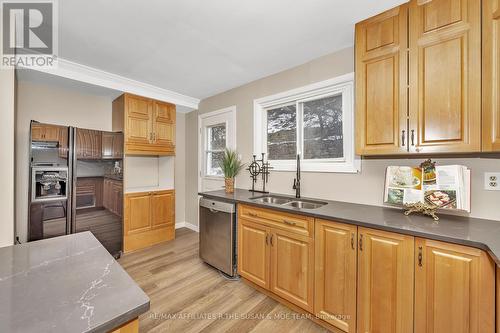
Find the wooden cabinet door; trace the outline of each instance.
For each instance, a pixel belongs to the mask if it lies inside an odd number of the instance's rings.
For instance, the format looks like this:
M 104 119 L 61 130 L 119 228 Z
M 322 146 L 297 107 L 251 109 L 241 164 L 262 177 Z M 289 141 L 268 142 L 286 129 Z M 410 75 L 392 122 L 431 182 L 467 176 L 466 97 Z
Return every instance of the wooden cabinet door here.
M 111 188 L 110 180 L 108 179 L 104 179 L 103 184 L 103 207 L 106 209 L 111 210 L 110 204 Z
M 114 158 L 113 150 L 115 137 L 114 133 L 108 132 L 103 132 L 102 135 L 102 158 L 105 159 L 110 159 Z
M 415 333 L 429 333 L 439 332 L 448 333 L 493 333 L 495 329 L 495 267 L 488 255 L 480 250 L 462 246 L 416 238 L 415 267 Z
M 310 312 L 313 312 L 314 280 L 314 243 L 312 238 L 277 229 L 271 229 L 271 235 L 269 241 L 271 247 L 270 286 L 270 291 L 288 301 Z
M 157 227 L 173 224 L 174 222 L 174 212 L 175 206 L 174 201 L 174 197 L 172 192 L 161 192 L 163 193 L 153 194 L 151 200 L 151 224 L 152 228 Z
M 403 5 L 357 24 L 356 29 L 356 52 L 355 56 L 356 68 L 356 150 L 358 155 L 403 154 L 407 153 L 408 147 L 407 116 L 408 116 L 407 97 L 407 6 Z
M 175 105 L 167 103 L 155 102 L 154 103 L 153 125 L 154 139 L 154 144 L 159 147 L 165 147 L 170 149 L 174 149 L 175 143 L 175 121 L 176 117 L 175 110 Z
M 500 0 L 484 0 L 483 3 L 483 67 L 483 129 L 483 151 L 500 151 Z
M 37 141 L 43 141 L 44 139 L 44 129 L 42 124 L 32 123 L 31 130 L 31 140 L 36 142 Z
M 150 230 L 151 226 L 151 193 L 141 193 L 139 194 L 132 194 L 127 196 L 126 207 L 127 212 L 125 221 L 125 234 L 131 234 L 138 233 L 142 231 Z
M 112 184 L 112 203 L 113 211 L 117 216 L 122 217 L 123 205 L 123 187 L 121 182 L 117 182 L 113 181 Z M 152 208 L 153 206 L 153 201 L 152 203 Z M 153 225 L 153 221 L 152 219 L 152 223 Z
M 365 333 L 407 333 L 413 331 L 414 273 L 413 261 L 414 245 L 414 237 L 363 228 L 358 228 L 358 317 L 358 331 Z
M 481 150 L 481 0 L 434 0 L 430 1 L 412 0 L 410 4 L 410 64 L 409 68 L 410 78 L 410 100 L 409 104 L 410 118 L 410 151 L 420 153 L 445 152 L 476 152 Z
M 144 98 L 138 96 L 126 95 L 125 100 L 126 105 L 125 120 L 125 130 L 126 136 L 125 141 L 131 144 L 146 145 L 150 145 L 152 142 L 152 103 L 150 99 Z
M 123 158 L 124 146 L 124 138 L 123 133 L 114 133 L 112 152 L 112 154 L 113 158 L 117 159 L 121 159 Z
M 100 131 L 86 129 L 82 129 L 78 128 L 76 131 L 76 141 L 77 159 L 100 159 L 102 155 L 102 140 Z
M 314 311 L 316 316 L 343 331 L 350 333 L 356 333 L 356 310 L 357 266 L 357 226 L 343 224 L 316 219 L 315 234 L 315 302 Z
M 270 228 L 264 226 L 256 223 L 251 222 L 245 219 L 239 218 L 238 243 L 238 271 L 241 276 L 246 279 L 265 289 L 269 289 L 269 282 L 270 248 L 269 246 Z
M 60 127 L 59 126 L 51 125 L 44 125 L 44 140 L 47 141 L 58 142 L 59 140 L 60 135 L 59 132 Z

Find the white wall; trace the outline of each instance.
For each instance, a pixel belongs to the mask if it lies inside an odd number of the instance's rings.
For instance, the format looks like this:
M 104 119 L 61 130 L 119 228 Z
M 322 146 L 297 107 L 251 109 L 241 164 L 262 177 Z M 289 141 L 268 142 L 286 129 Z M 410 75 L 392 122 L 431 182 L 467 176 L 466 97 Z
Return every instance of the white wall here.
M 175 168 L 175 191 L 176 195 L 175 204 L 175 210 L 176 224 L 182 226 L 186 220 L 185 202 L 186 184 L 186 144 L 185 140 L 186 134 L 186 114 L 177 113 L 176 118 L 176 145 Z
M 237 109 L 237 149 L 242 156 L 244 162 L 248 163 L 252 159 L 253 145 L 253 100 L 349 73 L 354 71 L 354 59 L 353 48 L 348 48 L 314 60 L 305 64 L 247 84 L 201 101 L 198 113 L 204 113 L 235 105 Z M 415 159 L 397 159 L 363 160 L 361 174 L 309 173 L 303 173 L 301 183 L 303 196 L 382 206 L 383 202 L 383 191 L 385 170 L 388 165 L 419 165 L 424 158 Z M 438 164 L 463 164 L 472 169 L 472 211 L 471 216 L 476 217 L 500 220 L 500 191 L 492 192 L 483 190 L 483 172 L 488 171 L 500 172 L 500 159 L 458 158 L 448 159 L 436 158 Z M 294 176 L 294 172 L 281 172 L 271 171 L 268 190 L 276 193 L 293 194 L 292 184 Z M 196 188 L 189 183 L 188 191 L 193 193 L 186 193 L 186 209 L 188 222 L 197 223 L 197 215 L 193 213 L 197 208 Z M 197 116 L 194 112 L 188 116 L 189 122 L 186 126 L 189 132 L 185 135 L 191 140 L 197 136 L 196 126 Z M 251 184 L 248 172 L 244 170 L 236 180 L 236 188 L 250 188 Z M 188 149 L 187 164 L 197 166 L 198 155 L 195 149 Z M 188 169 L 187 180 L 193 183 L 198 174 L 194 166 Z
M 15 119 L 15 74 L 13 69 L 0 69 L 0 122 L 2 130 L 0 132 L 0 141 L 2 145 L 0 149 L 0 181 L 0 210 L 1 214 L 0 223 L 0 247 L 12 245 L 14 241 L 14 173 Z

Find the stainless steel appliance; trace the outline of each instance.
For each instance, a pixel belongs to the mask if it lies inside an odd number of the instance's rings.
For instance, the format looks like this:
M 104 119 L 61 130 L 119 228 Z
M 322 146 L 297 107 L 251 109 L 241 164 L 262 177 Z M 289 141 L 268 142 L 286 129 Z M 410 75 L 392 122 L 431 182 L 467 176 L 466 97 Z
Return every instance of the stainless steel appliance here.
M 235 204 L 202 198 L 200 198 L 200 230 L 199 253 L 200 257 L 203 261 L 233 278 L 237 273 L 236 260 L 236 214 Z
M 30 138 L 31 146 L 30 155 L 31 159 L 29 197 L 29 216 L 28 239 L 30 241 L 90 230 L 109 252 L 118 257 L 122 250 L 123 232 L 122 213 L 105 205 L 108 201 L 105 196 L 107 192 L 103 182 L 106 177 L 111 177 L 116 180 L 122 178 L 123 156 L 123 146 L 119 152 L 112 151 L 117 148 L 103 145 L 102 135 L 106 132 L 46 124 L 42 124 L 32 121 Z M 104 158 L 103 150 L 108 153 Z M 112 154 L 108 157 L 110 150 Z

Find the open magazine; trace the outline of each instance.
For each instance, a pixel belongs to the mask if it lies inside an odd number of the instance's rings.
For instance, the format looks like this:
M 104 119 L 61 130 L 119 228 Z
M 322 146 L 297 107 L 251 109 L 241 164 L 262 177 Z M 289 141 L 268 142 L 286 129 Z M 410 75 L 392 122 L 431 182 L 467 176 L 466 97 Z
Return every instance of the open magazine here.
M 434 205 L 439 208 L 461 210 L 470 212 L 470 171 L 467 167 L 458 165 L 436 166 L 433 164 L 427 164 L 422 167 L 394 166 L 389 166 L 386 172 L 385 193 L 384 202 L 393 205 L 400 205 L 421 202 Z

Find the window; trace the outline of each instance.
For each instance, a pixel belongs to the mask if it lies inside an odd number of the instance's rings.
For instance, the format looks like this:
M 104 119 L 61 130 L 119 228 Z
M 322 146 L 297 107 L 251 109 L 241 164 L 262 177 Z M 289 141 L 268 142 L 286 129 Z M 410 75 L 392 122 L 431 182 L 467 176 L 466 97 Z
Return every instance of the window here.
M 219 124 L 207 127 L 206 128 L 206 139 L 207 146 L 205 151 L 206 157 L 206 174 L 210 176 L 221 176 L 223 175 L 220 163 L 223 157 L 226 146 L 226 124 Z
M 254 154 L 264 152 L 275 170 L 294 170 L 296 166 L 295 162 L 297 154 L 301 155 L 303 171 L 332 172 L 355 172 L 359 171 L 360 164 L 354 153 L 353 94 L 353 74 L 344 76 L 264 98 L 254 101 L 254 118 L 256 126 L 254 126 Z

